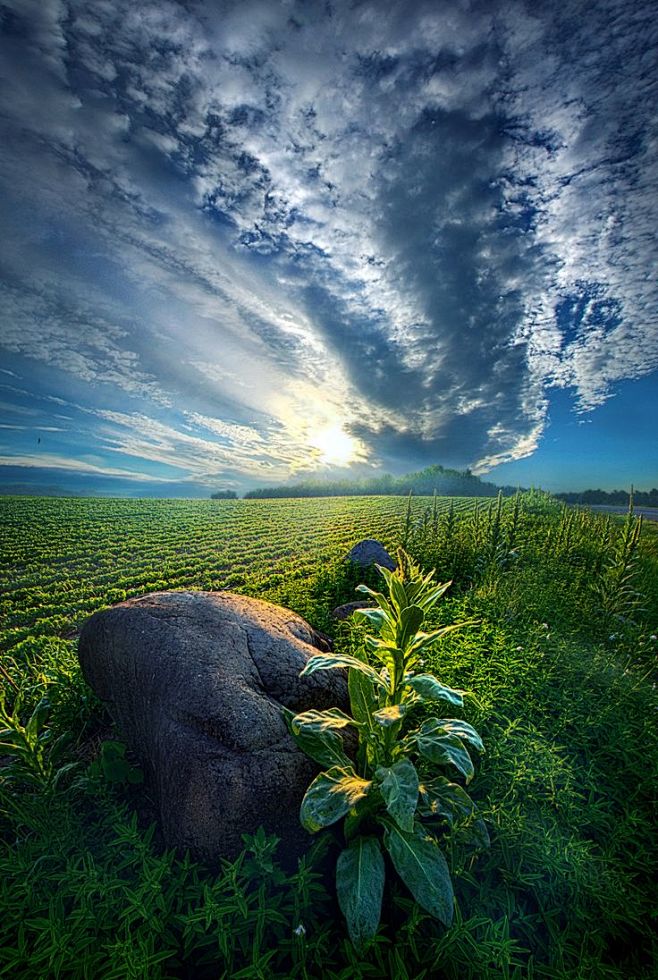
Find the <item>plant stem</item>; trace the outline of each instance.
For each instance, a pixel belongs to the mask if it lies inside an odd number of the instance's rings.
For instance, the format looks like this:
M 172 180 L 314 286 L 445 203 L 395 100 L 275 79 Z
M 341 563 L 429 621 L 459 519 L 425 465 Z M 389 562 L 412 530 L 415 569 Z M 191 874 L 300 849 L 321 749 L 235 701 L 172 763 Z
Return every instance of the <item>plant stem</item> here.
M 9 674 L 5 668 L 0 663 L 0 671 L 10 685 L 13 687 L 16 692 L 19 692 L 19 687 Z

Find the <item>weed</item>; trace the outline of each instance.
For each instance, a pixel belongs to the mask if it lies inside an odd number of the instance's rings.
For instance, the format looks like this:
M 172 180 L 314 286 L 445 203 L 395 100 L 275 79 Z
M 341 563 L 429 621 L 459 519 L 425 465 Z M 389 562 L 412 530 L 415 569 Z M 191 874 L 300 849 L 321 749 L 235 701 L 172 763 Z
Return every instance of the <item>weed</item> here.
M 643 597 L 637 586 L 640 568 L 639 544 L 643 521 L 642 517 L 636 518 L 633 509 L 633 500 L 631 495 L 627 517 L 622 532 L 612 546 L 607 560 L 593 583 L 594 595 L 602 617 L 602 624 L 604 631 L 616 623 L 636 625 L 635 619 L 642 610 Z
M 351 940 L 358 950 L 373 941 L 379 923 L 385 875 L 382 841 L 396 871 L 422 908 L 448 926 L 452 923 L 454 896 L 447 862 L 435 836 L 440 827 L 465 818 L 474 822 L 474 834 L 477 844 L 488 843 L 486 829 L 465 789 L 445 776 L 444 769 L 469 783 L 475 771 L 468 749 L 484 750 L 481 740 L 474 728 L 462 719 L 430 717 L 420 723 L 415 709 L 420 706 L 463 708 L 463 693 L 441 684 L 432 674 L 416 672 L 431 645 L 459 626 L 450 625 L 424 633 L 422 623 L 451 583 L 436 584 L 432 572 L 426 574 L 400 549 L 395 572 L 376 566 L 385 580 L 387 595 L 361 584 L 357 589 L 375 601 L 376 607 L 355 612 L 380 634 L 366 636 L 366 644 L 377 667 L 347 654 L 313 655 L 301 674 L 347 667 L 352 716 L 337 708 L 296 714 L 286 711 L 290 729 L 300 748 L 327 769 L 319 774 L 305 793 L 300 812 L 301 824 L 312 833 L 344 819 L 345 848 L 337 859 L 336 874 L 338 901 L 345 916 Z M 357 729 L 358 743 L 355 766 L 346 754 L 338 732 L 349 726 Z M 420 781 L 417 767 L 420 762 L 436 771 Z

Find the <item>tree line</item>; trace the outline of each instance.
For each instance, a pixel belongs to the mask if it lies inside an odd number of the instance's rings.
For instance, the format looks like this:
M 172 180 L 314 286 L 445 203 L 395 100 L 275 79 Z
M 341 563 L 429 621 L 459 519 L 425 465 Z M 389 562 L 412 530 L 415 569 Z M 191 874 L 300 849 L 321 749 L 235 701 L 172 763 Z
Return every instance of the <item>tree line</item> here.
M 581 492 L 568 492 L 554 494 L 557 498 L 567 503 L 574 504 L 594 505 L 599 504 L 629 506 L 630 492 L 626 490 L 618 490 L 606 491 L 598 489 L 589 489 Z M 634 504 L 640 506 L 658 507 L 658 488 L 653 488 L 648 491 L 640 491 L 633 489 L 632 493 Z
M 501 489 L 506 496 L 515 494 L 517 488 L 509 486 L 502 487 L 483 481 L 468 470 L 462 471 L 446 468 L 437 464 L 417 472 L 397 477 L 387 474 L 381 476 L 356 479 L 341 479 L 324 481 L 308 480 L 290 485 L 252 489 L 244 494 L 245 499 L 340 496 L 383 495 L 406 495 L 410 492 L 417 495 L 431 495 L 435 492 L 441 496 L 472 496 L 495 497 Z

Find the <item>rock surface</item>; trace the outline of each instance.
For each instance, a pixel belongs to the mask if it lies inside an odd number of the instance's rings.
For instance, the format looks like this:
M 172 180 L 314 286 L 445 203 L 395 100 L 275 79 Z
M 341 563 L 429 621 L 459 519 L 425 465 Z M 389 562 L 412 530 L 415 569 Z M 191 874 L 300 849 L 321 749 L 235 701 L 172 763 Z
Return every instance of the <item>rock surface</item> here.
M 281 838 L 280 857 L 293 861 L 312 841 L 298 820 L 300 801 L 319 768 L 296 747 L 281 712 L 281 704 L 297 712 L 311 708 L 347 707 L 346 677 L 342 670 L 322 671 L 301 679 L 299 675 L 309 657 L 327 647 L 325 639 L 293 612 L 263 601 L 230 593 L 164 592 L 125 602 L 91 617 L 82 629 L 78 653 L 85 679 L 107 706 L 121 734 L 144 771 L 146 785 L 156 804 L 166 845 L 190 850 L 193 856 L 215 865 L 220 857 L 232 857 L 242 849 L 241 834 L 254 832 L 261 825 Z
M 333 618 L 340 621 L 348 619 L 356 610 L 366 608 L 371 608 L 373 604 L 368 601 L 355 601 L 343 604 L 333 609 L 331 614 Z
M 380 565 L 393 571 L 396 567 L 396 562 L 389 554 L 381 543 L 373 539 L 367 539 L 360 542 L 352 548 L 346 557 L 349 560 L 362 567 L 366 567 L 375 564 Z

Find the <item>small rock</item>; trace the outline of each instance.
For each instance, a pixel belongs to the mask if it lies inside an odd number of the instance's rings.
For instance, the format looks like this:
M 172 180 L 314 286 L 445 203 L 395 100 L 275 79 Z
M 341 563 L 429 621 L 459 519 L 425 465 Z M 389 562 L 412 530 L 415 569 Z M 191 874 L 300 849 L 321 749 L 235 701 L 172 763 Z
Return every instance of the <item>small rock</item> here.
M 396 562 L 389 554 L 381 543 L 373 539 L 367 539 L 360 542 L 354 546 L 346 557 L 349 560 L 362 567 L 366 567 L 375 564 L 379 565 L 392 571 L 396 569 Z
M 372 603 L 365 601 L 353 601 L 339 606 L 334 609 L 331 614 L 332 618 L 339 620 L 346 620 L 351 616 L 353 612 L 359 609 L 372 607 Z

